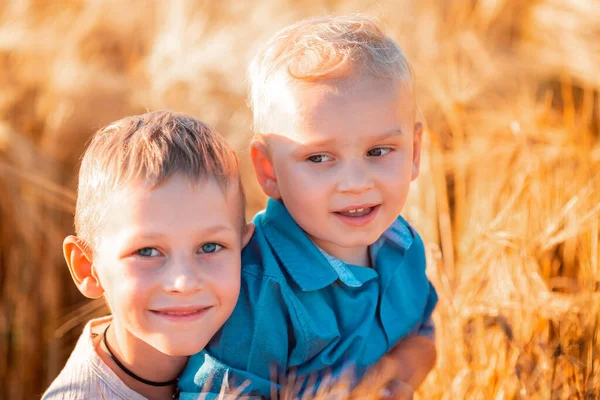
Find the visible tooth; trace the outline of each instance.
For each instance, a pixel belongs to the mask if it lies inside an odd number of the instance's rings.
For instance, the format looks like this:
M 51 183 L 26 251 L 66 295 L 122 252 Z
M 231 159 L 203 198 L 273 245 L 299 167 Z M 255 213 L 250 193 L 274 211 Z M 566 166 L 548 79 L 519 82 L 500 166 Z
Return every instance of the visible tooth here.
M 164 312 L 165 314 L 170 315 L 187 315 L 192 313 L 195 311 L 191 311 L 189 312 Z
M 356 210 L 356 212 L 360 212 L 364 211 L 364 208 L 360 208 Z
M 349 213 L 355 213 L 358 211 L 354 209 L 352 210 L 348 210 Z

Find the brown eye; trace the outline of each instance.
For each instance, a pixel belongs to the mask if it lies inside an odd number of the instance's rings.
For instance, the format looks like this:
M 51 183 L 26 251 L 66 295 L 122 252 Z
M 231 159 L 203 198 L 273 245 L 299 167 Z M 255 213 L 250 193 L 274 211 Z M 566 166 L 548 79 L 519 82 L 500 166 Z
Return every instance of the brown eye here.
M 389 153 L 393 150 L 392 149 L 388 147 L 375 147 L 377 148 L 370 149 L 367 154 L 372 157 L 380 157 Z
M 323 163 L 329 161 L 333 160 L 332 159 L 331 157 L 324 154 L 315 154 L 317 155 L 313 155 L 307 158 L 307 160 L 313 163 Z

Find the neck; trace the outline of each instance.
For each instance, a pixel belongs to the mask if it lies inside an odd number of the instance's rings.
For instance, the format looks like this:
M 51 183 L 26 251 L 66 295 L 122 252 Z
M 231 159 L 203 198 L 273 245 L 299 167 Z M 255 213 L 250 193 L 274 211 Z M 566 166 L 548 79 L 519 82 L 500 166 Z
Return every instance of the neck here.
M 175 379 L 183 369 L 188 358 L 184 356 L 168 356 L 130 333 L 114 318 L 107 332 L 107 342 L 113 354 L 123 366 L 139 377 L 150 381 L 163 382 Z M 145 384 L 133 378 L 114 362 L 103 345 L 98 347 L 99 354 L 102 359 L 128 387 L 149 399 L 160 399 L 169 398 L 175 391 L 176 385 L 157 387 Z
M 313 238 L 311 238 L 316 245 L 328 254 L 337 258 L 348 264 L 371 268 L 372 268 L 368 246 L 348 247 L 344 247 L 338 246 L 330 242 L 323 241 Z

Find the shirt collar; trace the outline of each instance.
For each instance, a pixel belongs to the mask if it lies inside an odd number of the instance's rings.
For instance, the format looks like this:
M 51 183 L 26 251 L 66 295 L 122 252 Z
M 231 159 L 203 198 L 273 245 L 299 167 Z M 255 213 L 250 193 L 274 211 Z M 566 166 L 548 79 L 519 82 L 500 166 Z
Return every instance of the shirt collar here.
M 319 290 L 335 282 L 338 278 L 345 284 L 352 287 L 359 287 L 366 281 L 373 278 L 378 274 L 372 269 L 350 271 L 345 268 L 346 264 L 342 261 L 326 253 L 316 246 L 294 220 L 281 200 L 269 198 L 266 209 L 262 214 L 262 227 L 268 242 L 290 276 L 303 291 Z M 382 246 L 391 245 L 406 251 L 410 247 L 416 234 L 412 227 L 400 216 L 394 222 L 370 248 L 373 265 L 377 266 L 377 255 Z M 357 271 L 360 276 L 355 275 Z
M 382 270 L 389 269 L 390 265 L 382 265 L 381 260 L 377 259 L 380 251 L 385 245 L 404 251 L 410 247 L 416 234 L 412 227 L 400 216 L 382 235 L 376 242 L 369 247 L 371 258 L 374 265 L 374 269 L 360 267 L 356 268 L 347 264 L 343 261 L 327 253 L 323 250 L 318 248 L 338 275 L 340 280 L 349 287 L 360 287 L 367 281 L 376 277 L 378 272 L 387 273 Z M 393 270 L 395 263 L 391 266 Z
M 334 256 L 327 253 L 323 250 L 317 246 L 318 249 L 327 260 L 329 264 L 335 271 L 339 278 L 341 282 L 350 287 L 361 287 L 365 281 L 377 276 L 377 274 L 372 268 L 357 267 L 360 268 L 358 271 L 368 271 L 369 273 L 362 278 L 366 279 L 364 280 L 359 279 L 351 268 L 343 261 Z
M 416 233 L 410 224 L 400 215 L 394 222 L 382 235 L 375 243 L 376 247 L 381 247 L 385 244 L 391 244 L 399 247 L 404 250 L 406 250 L 411 246 L 416 235 Z
M 337 274 L 316 246 L 298 225 L 289 213 L 284 204 L 280 200 L 269 198 L 265 212 L 260 214 L 260 223 L 266 238 L 279 260 L 295 283 L 304 291 L 311 291 L 318 290 L 330 285 L 338 279 Z

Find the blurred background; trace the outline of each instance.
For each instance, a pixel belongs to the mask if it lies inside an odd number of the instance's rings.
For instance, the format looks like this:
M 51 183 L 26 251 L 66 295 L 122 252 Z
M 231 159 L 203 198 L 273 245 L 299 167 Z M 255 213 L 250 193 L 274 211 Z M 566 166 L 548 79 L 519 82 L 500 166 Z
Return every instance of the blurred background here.
M 427 125 L 423 166 L 404 214 L 421 232 L 428 250 L 428 272 L 441 298 L 434 317 L 439 356 L 437 366 L 418 393 L 419 399 L 600 399 L 600 99 L 600 2 L 592 0 L 458 0 L 454 1 L 264 0 L 257 1 L 165 0 L 0 0 L 0 399 L 37 399 L 63 366 L 86 320 L 107 312 L 102 301 L 86 301 L 72 283 L 62 257 L 61 240 L 72 231 L 77 166 L 87 140 L 101 126 L 126 115 L 167 108 L 191 114 L 214 125 L 240 153 L 249 200 L 249 217 L 263 206 L 265 200 L 255 182 L 247 155 L 251 121 L 245 102 L 245 68 L 260 43 L 283 26 L 309 16 L 361 12 L 376 16 L 410 56 L 417 73 L 420 103 Z

